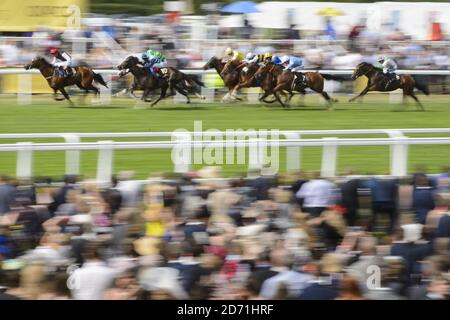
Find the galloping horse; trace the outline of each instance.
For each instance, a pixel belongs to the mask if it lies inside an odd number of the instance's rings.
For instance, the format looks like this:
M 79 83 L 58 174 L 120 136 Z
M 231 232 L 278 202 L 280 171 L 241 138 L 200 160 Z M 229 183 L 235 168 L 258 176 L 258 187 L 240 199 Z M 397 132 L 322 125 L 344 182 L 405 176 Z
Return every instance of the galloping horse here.
M 100 74 L 96 74 L 92 69 L 86 66 L 80 66 L 74 67 L 75 71 L 75 74 L 66 78 L 62 76 L 57 72 L 57 68 L 51 64 L 43 57 L 37 55 L 31 62 L 23 67 L 27 70 L 35 68 L 38 69 L 43 76 L 47 81 L 49 85 L 54 91 L 54 99 L 58 101 L 65 99 L 58 99 L 56 96 L 58 90 L 63 94 L 64 98 L 68 100 L 72 106 L 73 104 L 64 88 L 68 86 L 77 85 L 80 89 L 85 90 L 86 95 L 89 91 L 93 91 L 97 95 L 99 94 L 99 90 L 92 82 L 96 82 L 106 87 L 108 86 Z
M 203 82 L 200 81 L 173 68 L 162 68 L 164 71 L 163 77 L 157 77 L 156 75 L 152 75 L 145 69 L 141 66 L 138 58 L 133 56 L 128 56 L 117 68 L 121 70 L 120 75 L 121 76 L 125 75 L 128 71 L 132 73 L 134 77 L 134 81 L 132 85 L 129 89 L 131 94 L 133 94 L 134 90 L 143 90 L 144 92 L 141 99 L 148 102 L 147 98 L 151 91 L 158 89 L 161 89 L 160 97 L 150 106 L 152 106 L 159 102 L 163 98 L 168 97 L 175 94 L 175 93 L 166 96 L 167 89 L 177 91 L 187 98 L 187 103 L 190 103 L 190 99 L 187 91 L 195 89 L 195 85 L 204 86 Z M 197 92 L 195 92 L 196 95 L 202 98 Z M 172 80 L 172 88 L 169 86 Z
M 269 62 L 265 62 L 255 74 L 255 78 L 266 73 L 272 74 L 276 80 L 273 88 L 260 97 L 260 100 L 264 100 L 268 95 L 273 94 L 278 102 L 284 107 L 286 107 L 285 103 L 283 103 L 277 93 L 282 93 L 286 91 L 290 93 L 290 97 L 288 101 L 292 98 L 294 90 L 303 94 L 305 93 L 305 88 L 309 88 L 322 95 L 328 104 L 329 108 L 331 108 L 333 102 L 337 102 L 337 100 L 330 98 L 327 92 L 323 90 L 324 84 L 324 79 L 328 80 L 343 81 L 343 79 L 339 77 L 326 74 L 322 74 L 318 72 L 305 72 L 304 74 L 306 81 L 306 85 L 298 82 L 297 83 L 295 73 L 288 71 L 284 71 L 282 66 Z
M 219 74 L 223 81 L 225 86 L 228 88 L 229 92 L 221 99 L 223 103 L 226 99 L 226 98 L 230 97 L 232 92 L 235 87 L 239 82 L 239 78 L 240 70 L 235 70 L 241 62 L 235 61 L 231 61 L 227 63 L 214 56 L 209 59 L 209 61 L 204 65 L 203 70 L 206 70 L 214 68 L 218 74 Z M 239 97 L 234 97 L 238 100 L 242 100 Z M 224 70 L 226 65 L 229 66 Z
M 421 91 L 426 95 L 429 95 L 429 91 L 427 86 L 419 83 L 410 75 L 401 75 L 399 81 L 394 81 L 386 88 L 384 81 L 386 77 L 383 73 L 382 69 L 378 68 L 367 62 L 362 62 L 357 66 L 352 75 L 351 79 L 354 80 L 364 75 L 368 78 L 368 82 L 366 86 L 360 94 L 350 99 L 349 103 L 365 95 L 370 91 L 378 91 L 387 92 L 395 90 L 399 88 L 403 90 L 403 98 L 409 96 L 413 98 L 423 111 L 424 110 L 423 106 L 413 92 L 415 87 Z

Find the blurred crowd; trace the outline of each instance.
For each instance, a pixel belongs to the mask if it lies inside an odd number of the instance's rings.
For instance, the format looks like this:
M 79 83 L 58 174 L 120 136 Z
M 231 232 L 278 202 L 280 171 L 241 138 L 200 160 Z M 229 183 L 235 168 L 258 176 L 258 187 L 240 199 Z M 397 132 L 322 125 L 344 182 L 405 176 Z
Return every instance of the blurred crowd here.
M 399 29 L 386 28 L 385 31 L 375 32 L 366 28 L 366 22 L 362 21 L 356 25 L 346 34 L 339 33 L 337 27 L 331 18 L 324 20 L 324 26 L 322 30 L 306 32 L 298 30 L 296 25 L 291 25 L 289 29 L 254 29 L 246 19 L 242 28 L 233 28 L 219 27 L 217 19 L 207 18 L 200 27 L 196 22 L 186 23 L 161 17 L 155 21 L 130 23 L 125 20 L 116 19 L 104 24 L 84 25 L 82 30 L 69 30 L 59 32 L 43 27 L 35 32 L 14 35 L 20 37 L 7 37 L 12 34 L 0 35 L 0 67 L 20 66 L 26 64 L 37 54 L 44 54 L 49 47 L 61 47 L 72 53 L 74 60 L 81 60 L 99 68 L 110 68 L 121 62 L 127 55 L 141 53 L 150 48 L 164 52 L 171 66 L 181 68 L 200 68 L 211 55 L 222 56 L 225 48 L 230 47 L 244 52 L 253 51 L 259 53 L 271 52 L 278 55 L 291 54 L 303 57 L 307 68 L 322 68 L 337 69 L 352 68 L 363 60 L 374 63 L 377 55 L 386 55 L 395 59 L 401 69 L 448 69 L 450 65 L 450 46 L 446 41 L 439 26 L 433 26 L 429 41 L 419 41 L 413 40 Z
M 441 300 L 450 298 L 450 167 L 444 168 L 441 174 L 427 175 L 424 168 L 408 178 L 358 176 L 352 173 L 335 179 L 325 179 L 316 172 L 301 172 L 277 176 L 269 175 L 263 170 L 251 172 L 247 177 L 223 179 L 220 167 L 206 167 L 197 171 L 171 178 L 152 177 L 147 180 L 133 180 L 133 172 L 120 172 L 107 187 L 97 185 L 94 180 L 77 181 L 76 177 L 68 176 L 58 188 L 47 182 L 39 184 L 2 177 L 0 183 L 0 299 L 152 299 L 242 299 L 399 300 L 404 299 Z

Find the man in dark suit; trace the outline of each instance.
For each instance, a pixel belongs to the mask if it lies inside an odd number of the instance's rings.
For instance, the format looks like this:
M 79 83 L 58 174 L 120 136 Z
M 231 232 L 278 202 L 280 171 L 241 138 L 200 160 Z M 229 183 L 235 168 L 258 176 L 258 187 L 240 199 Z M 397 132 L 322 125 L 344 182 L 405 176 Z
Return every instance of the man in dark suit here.
M 166 267 L 173 268 L 179 270 L 181 283 L 186 292 L 190 294 L 200 280 L 202 276 L 209 274 L 208 270 L 201 266 L 199 262 L 195 260 L 194 255 L 194 250 L 192 246 L 187 240 L 179 245 L 179 248 L 172 248 L 170 256 L 172 259 L 178 256 L 178 259 L 174 260 L 169 260 L 166 265 Z
M 373 213 L 372 220 L 370 227 L 371 232 L 376 226 L 378 216 L 382 214 L 386 214 L 389 216 L 389 220 L 388 233 L 392 233 L 396 225 L 397 221 L 397 194 L 398 186 L 396 180 L 390 179 L 385 179 L 373 178 L 370 182 L 370 186 L 372 201 L 372 209 Z
M 10 211 L 10 207 L 13 201 L 13 199 L 15 188 L 8 183 L 8 179 L 6 177 L 0 176 L 0 215 L 7 213 Z
M 53 201 L 49 206 L 48 208 L 53 217 L 53 215 L 61 204 L 66 203 L 66 195 L 68 191 L 74 189 L 74 185 L 76 182 L 76 177 L 74 176 L 66 176 L 65 179 L 65 183 L 63 187 L 59 189 L 55 195 L 53 197 Z
M 450 212 L 448 212 L 448 213 L 442 216 L 439 220 L 437 231 L 437 237 L 442 238 L 446 238 L 450 237 Z
M 434 191 L 430 185 L 429 179 L 425 176 L 418 176 L 416 179 L 416 183 L 415 188 L 413 192 L 413 208 L 416 215 L 416 221 L 422 224 L 425 224 L 427 215 L 429 211 L 433 210 L 435 205 L 434 200 Z
M 353 179 L 348 179 L 343 183 L 342 183 L 340 187 L 341 191 L 341 202 L 342 206 L 346 209 L 344 217 L 345 217 L 348 226 L 354 226 L 356 222 L 357 216 L 357 210 L 359 209 L 358 192 L 359 180 L 355 178 Z

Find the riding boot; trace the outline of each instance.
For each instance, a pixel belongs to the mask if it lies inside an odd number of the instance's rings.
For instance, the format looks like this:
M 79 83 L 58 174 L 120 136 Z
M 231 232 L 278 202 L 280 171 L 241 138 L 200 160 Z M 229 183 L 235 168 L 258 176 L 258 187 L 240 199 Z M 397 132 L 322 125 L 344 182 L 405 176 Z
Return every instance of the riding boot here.
M 391 84 L 395 79 L 395 76 L 391 75 L 389 75 L 385 86 L 385 90 L 389 90 L 388 89 Z

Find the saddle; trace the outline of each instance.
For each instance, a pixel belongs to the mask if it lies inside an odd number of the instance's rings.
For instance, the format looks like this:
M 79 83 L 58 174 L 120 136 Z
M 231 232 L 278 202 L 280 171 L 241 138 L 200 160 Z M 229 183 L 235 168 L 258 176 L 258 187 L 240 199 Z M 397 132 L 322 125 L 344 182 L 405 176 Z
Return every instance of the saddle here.
M 156 74 L 160 76 L 162 78 L 167 78 L 169 75 L 169 69 L 165 67 L 164 68 L 154 67 L 154 69 L 153 69 L 155 73 Z
M 390 85 L 394 83 L 398 83 L 399 85 L 400 78 L 397 74 L 393 73 L 387 73 L 389 74 L 385 74 L 385 90 L 387 90 Z
M 61 67 L 59 68 L 55 68 L 54 72 L 54 76 L 57 75 L 58 75 L 65 78 L 69 78 L 73 76 L 76 72 L 75 71 L 72 67 L 67 67 L 67 69 L 65 70 Z
M 293 89 L 298 85 L 306 85 L 306 81 L 305 76 L 303 73 L 299 72 L 294 72 L 293 71 L 294 77 L 292 84 L 292 89 Z

